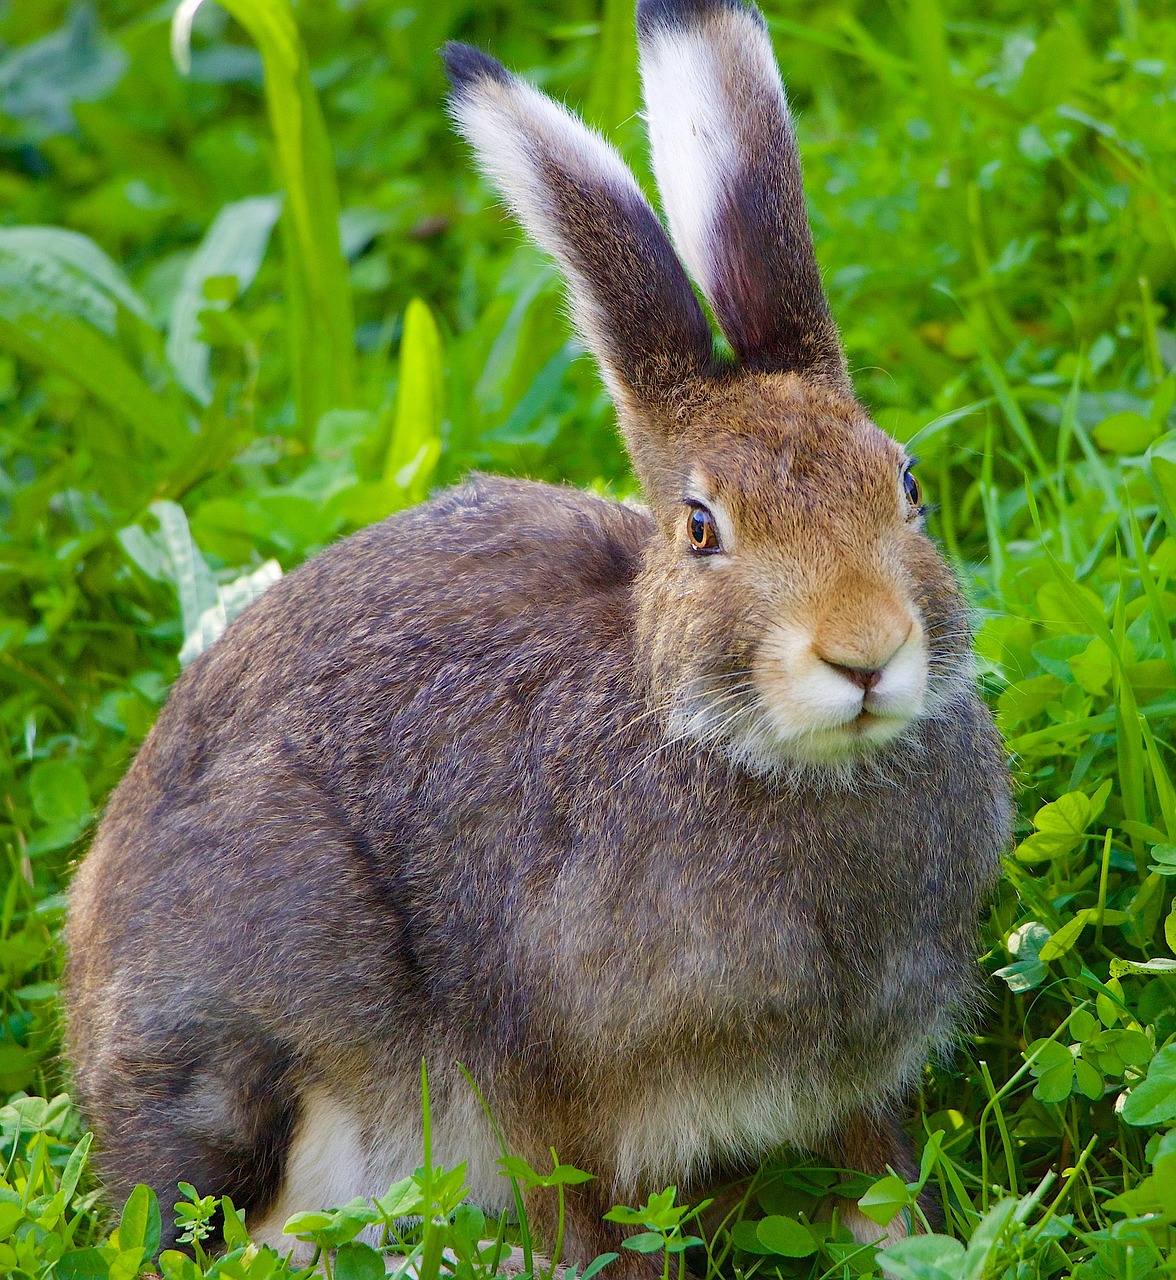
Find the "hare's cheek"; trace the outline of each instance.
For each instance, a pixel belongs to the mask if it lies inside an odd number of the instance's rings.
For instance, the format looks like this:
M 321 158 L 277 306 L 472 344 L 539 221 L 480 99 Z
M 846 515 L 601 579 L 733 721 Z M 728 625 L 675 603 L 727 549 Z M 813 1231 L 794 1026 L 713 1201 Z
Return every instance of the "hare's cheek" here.
M 866 707 L 873 715 L 905 721 L 921 715 L 926 707 L 928 681 L 928 663 L 925 639 L 920 626 L 885 666 L 878 681 L 867 698 Z
M 764 641 L 756 664 L 755 677 L 757 689 L 767 718 L 781 739 L 786 741 L 818 731 L 839 728 L 857 717 L 862 709 L 861 691 L 817 656 L 810 635 L 800 628 L 778 626 Z

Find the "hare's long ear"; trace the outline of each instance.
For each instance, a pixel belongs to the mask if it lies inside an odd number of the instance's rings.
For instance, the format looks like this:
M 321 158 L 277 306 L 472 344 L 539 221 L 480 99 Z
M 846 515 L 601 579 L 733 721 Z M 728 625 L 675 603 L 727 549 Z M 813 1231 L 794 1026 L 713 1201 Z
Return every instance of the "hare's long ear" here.
M 710 330 L 684 269 L 655 214 L 617 152 L 566 109 L 506 71 L 498 62 L 470 46 L 450 43 L 443 52 L 452 87 L 450 106 L 459 130 L 473 146 L 484 172 L 504 195 L 533 238 L 557 260 L 569 282 L 574 317 L 615 398 L 620 404 L 652 406 L 673 398 L 675 391 L 711 369 L 713 345 Z
M 740 0 L 639 0 L 638 22 L 641 68 L 654 168 L 675 245 L 709 300 L 740 361 L 747 366 L 771 370 L 795 370 L 843 387 L 848 383 L 842 352 L 821 283 L 804 204 L 799 154 L 785 94 L 764 22 L 758 10 Z

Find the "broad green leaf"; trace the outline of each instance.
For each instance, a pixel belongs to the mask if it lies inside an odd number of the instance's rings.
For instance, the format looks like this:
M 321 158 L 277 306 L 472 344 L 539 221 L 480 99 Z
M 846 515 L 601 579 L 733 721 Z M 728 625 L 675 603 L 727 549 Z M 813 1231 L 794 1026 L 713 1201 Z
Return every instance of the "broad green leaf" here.
M 900 1280 L 958 1280 L 965 1247 L 960 1241 L 939 1235 L 916 1235 L 896 1242 L 878 1255 L 878 1261 L 884 1271 Z
M 286 1220 L 283 1227 L 283 1233 L 310 1237 L 330 1226 L 332 1221 L 332 1214 L 321 1211 L 307 1211 L 293 1215 Z
M 85 776 L 79 767 L 69 760 L 45 760 L 34 765 L 28 774 L 28 789 L 34 812 L 42 821 L 58 823 L 75 823 L 87 816 L 90 810 L 90 796 Z
M 384 480 L 402 491 L 408 503 L 418 501 L 425 496 L 429 480 L 440 452 L 440 436 L 444 399 L 444 364 L 440 333 L 428 308 L 420 299 L 413 299 L 406 310 L 400 352 L 398 391 L 393 431 L 383 470 Z
M 1031 1044 L 1025 1054 L 1026 1059 L 1032 1061 L 1031 1072 L 1037 1080 L 1033 1093 L 1038 1100 L 1049 1103 L 1061 1102 L 1070 1096 L 1074 1080 L 1075 1060 L 1069 1049 L 1056 1041 L 1044 1039 Z
M 126 316 L 138 339 L 152 345 L 159 342 L 145 321 L 146 306 L 110 259 L 91 241 L 77 233 L 50 227 L 0 228 L 0 347 L 38 365 L 71 378 L 147 440 L 171 449 L 190 442 L 190 433 L 173 388 L 149 386 L 129 362 L 120 341 L 120 316 Z
M 410 1176 L 394 1183 L 384 1195 L 374 1202 L 389 1221 L 419 1213 L 422 1206 L 420 1187 L 416 1179 Z
M 161 536 L 170 561 L 171 577 L 178 593 L 185 644 L 201 642 L 201 620 L 206 610 L 212 609 L 219 601 L 215 579 L 191 537 L 185 512 L 178 504 L 168 501 L 156 501 L 149 508 L 159 523 Z
M 0 86 L 5 114 L 23 126 L 13 137 L 18 142 L 23 134 L 38 145 L 56 136 L 72 134 L 76 126 L 72 108 L 78 103 L 90 102 L 102 97 L 122 78 L 129 61 L 126 51 L 102 32 L 94 6 L 86 4 L 69 5 L 63 25 L 25 43 L 6 47 L 0 62 Z M 24 30 L 30 34 L 45 28 L 40 23 Z M 48 10 L 50 16 L 62 11 Z
M 76 232 L 53 226 L 0 227 L 0 259 L 12 257 L 43 292 L 56 295 L 61 312 L 84 318 L 110 336 L 115 336 L 117 328 L 117 308 L 121 306 L 144 322 L 149 317 L 146 304 L 130 285 L 120 268 L 88 237 Z
M 118 531 L 117 538 L 128 558 L 144 573 L 154 581 L 165 582 L 172 580 L 171 566 L 163 549 L 150 539 L 140 525 L 130 525 Z
M 150 1187 L 141 1184 L 134 1189 L 126 1203 L 119 1221 L 118 1236 L 120 1251 L 129 1253 L 138 1250 L 142 1259 L 147 1260 L 153 1257 L 160 1244 L 162 1220 L 156 1195 Z
M 986 1265 L 1017 1214 L 1019 1206 L 1018 1200 L 1009 1197 L 1000 1201 L 990 1209 L 976 1226 L 969 1241 L 965 1257 L 964 1280 L 980 1280 L 986 1274 Z
M 329 1224 L 316 1230 L 317 1237 L 329 1247 L 337 1248 L 353 1240 L 366 1227 L 379 1219 L 380 1211 L 362 1197 L 357 1197 L 345 1205 L 333 1211 L 329 1217 Z
M 268 560 L 256 569 L 243 574 L 229 583 L 217 587 L 217 598 L 215 603 L 202 611 L 193 630 L 186 633 L 179 655 L 180 662 L 185 665 L 207 649 L 223 632 L 229 623 L 282 576 L 280 566 L 276 560 Z
M 223 309 L 228 302 L 210 300 L 205 293 L 206 282 L 215 277 L 233 277 L 238 296 L 246 291 L 259 270 L 281 207 L 281 200 L 273 195 L 243 199 L 222 208 L 196 251 L 189 260 L 171 309 L 166 350 L 181 385 L 203 405 L 212 400 L 212 385 L 208 375 L 210 348 L 200 337 L 200 312 L 216 307 Z
M 246 1246 L 251 1242 L 244 1222 L 244 1211 L 237 1210 L 231 1198 L 226 1195 L 221 1198 L 222 1222 L 222 1233 L 226 1249 L 231 1250 L 241 1246 Z
M 1176 974 L 1176 960 L 1161 958 L 1149 961 L 1135 962 L 1116 957 L 1110 961 L 1110 968 L 1112 976 L 1117 978 L 1132 974 L 1158 974 L 1169 975 Z
M 53 1273 L 61 1280 L 106 1280 L 110 1273 L 110 1263 L 104 1250 L 96 1247 L 89 1247 L 65 1253 L 57 1263 Z
M 1094 1034 L 1098 1025 L 1097 1021 L 1093 1014 L 1086 1009 L 1078 1009 L 1071 1015 L 1068 1028 L 1070 1037 L 1076 1041 L 1084 1041 Z
M 1047 964 L 1065 954 L 1075 945 L 1087 923 L 1098 913 L 1092 909 L 1082 909 L 1056 931 L 1039 951 L 1039 959 Z
M 623 1247 L 645 1255 L 660 1250 L 664 1247 L 664 1238 L 659 1232 L 644 1232 L 628 1238 L 623 1241 Z
M 1067 665 L 1080 686 L 1087 692 L 1100 696 L 1105 694 L 1114 674 L 1114 663 L 1110 647 L 1100 638 L 1095 636 L 1082 651 L 1069 659 Z
M 1096 997 L 1095 1007 L 1103 1026 L 1109 1028 L 1114 1027 L 1122 1017 L 1122 1011 L 1120 1007 L 1110 995 L 1100 991 Z M 1122 985 L 1117 977 L 1111 977 L 1105 984 L 1106 990 L 1122 1000 L 1124 995 Z
M 499 1171 L 501 1175 L 514 1178 L 526 1185 L 538 1185 L 542 1177 L 523 1157 L 506 1155 L 499 1158 L 498 1163 L 501 1167 Z
M 1146 469 L 1170 532 L 1176 535 L 1176 436 L 1169 434 L 1151 446 L 1146 456 Z
M 876 1182 L 858 1201 L 858 1207 L 867 1217 L 884 1227 L 903 1209 L 911 1204 L 911 1195 L 902 1179 L 890 1174 Z
M 1146 1034 L 1137 1030 L 1128 1029 L 1114 1033 L 1115 1051 L 1125 1064 L 1139 1066 L 1149 1062 L 1153 1056 L 1153 1050 L 1151 1042 Z
M 17 1195 L 11 1200 L 0 1201 L 0 1241 L 8 1238 L 16 1226 L 25 1216 L 25 1211 Z
M 171 453 L 190 445 L 193 438 L 176 398 L 156 391 L 132 367 L 116 344 L 86 321 L 56 313 L 26 288 L 10 286 L 4 279 L 0 261 L 0 348 L 73 380 L 141 437 Z
M 62 1198 L 63 1206 L 67 1207 L 75 1191 L 85 1164 L 93 1138 L 93 1133 L 87 1132 L 72 1151 L 63 1171 L 59 1190 Z
M 141 1248 L 137 1245 L 128 1249 L 120 1249 L 110 1262 L 108 1275 L 110 1280 L 136 1280 L 139 1276 L 145 1260 L 145 1256 Z
M 193 1259 L 187 1255 L 176 1250 L 165 1250 L 160 1256 L 158 1260 L 160 1271 L 165 1280 L 200 1280 L 201 1273 L 197 1268 Z
M 1074 1065 L 1075 1081 L 1080 1092 L 1092 1100 L 1099 1100 L 1104 1094 L 1104 1082 L 1102 1076 L 1089 1064 L 1080 1058 L 1075 1060 Z
M 1040 960 L 1017 961 L 994 971 L 994 976 L 1002 979 L 1014 993 L 1022 993 L 1038 986 L 1049 974 L 1048 966 Z
M 742 1220 L 734 1224 L 732 1231 L 732 1239 L 737 1248 L 756 1255 L 765 1256 L 771 1254 L 772 1250 L 761 1242 L 757 1234 L 758 1223 L 754 1221 Z
M 756 1234 L 761 1244 L 773 1254 L 796 1258 L 807 1257 L 816 1252 L 817 1245 L 808 1229 L 794 1219 L 778 1215 L 770 1215 L 756 1223 Z
M 352 1241 L 342 1245 L 336 1252 L 334 1270 L 335 1280 L 385 1280 L 386 1271 L 382 1257 L 367 1244 Z
M 1088 826 L 1100 812 L 1109 791 L 1109 786 L 1092 799 L 1081 792 L 1070 792 L 1041 807 L 1033 818 L 1036 832 L 1018 847 L 1016 855 L 1019 861 L 1032 862 L 1049 860 L 1069 854 L 1083 842 Z
M 1176 1119 L 1176 1043 L 1159 1051 L 1152 1060 L 1146 1078 L 1132 1089 L 1122 1108 L 1122 1117 L 1128 1123 L 1134 1125 L 1158 1125 Z
M 486 1229 L 486 1215 L 478 1206 L 466 1203 L 459 1206 L 453 1213 L 452 1224 L 454 1238 L 459 1242 L 466 1256 L 470 1256 L 477 1247 Z
M 1124 411 L 1113 415 L 1094 427 L 1092 434 L 1099 447 L 1109 453 L 1134 455 L 1143 453 L 1159 434 L 1159 428 L 1141 414 L 1131 411 Z
M 592 1280 L 610 1263 L 616 1260 L 619 1255 L 611 1252 L 597 1256 L 580 1274 L 577 1280 Z M 570 1268 L 566 1274 L 571 1279 L 574 1269 Z
M 267 112 L 275 146 L 276 165 L 285 198 L 281 218 L 292 348 L 291 365 L 295 372 L 299 414 L 307 435 L 328 408 L 352 406 L 355 393 L 355 360 L 350 282 L 339 236 L 340 209 L 335 168 L 318 98 L 311 83 L 309 64 L 289 0 L 222 0 L 222 6 L 242 25 L 262 55 Z M 186 70 L 189 64 L 188 45 L 192 24 L 202 0 L 182 0 L 174 12 L 172 45 L 178 66 Z

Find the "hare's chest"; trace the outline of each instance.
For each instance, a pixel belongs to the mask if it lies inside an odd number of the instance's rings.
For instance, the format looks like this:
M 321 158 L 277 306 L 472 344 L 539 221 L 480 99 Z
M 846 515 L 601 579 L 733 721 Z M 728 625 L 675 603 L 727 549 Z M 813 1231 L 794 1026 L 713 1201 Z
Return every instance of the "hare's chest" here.
M 646 1044 L 681 1044 L 686 1053 L 705 1052 L 707 1045 L 766 1046 L 776 1059 L 786 1043 L 798 1069 L 808 1060 L 852 1058 L 881 1043 L 893 1058 L 912 1040 L 925 1045 L 927 1031 L 952 1004 L 957 977 L 950 953 L 933 933 L 918 936 L 919 925 L 899 903 L 887 911 L 845 895 L 832 904 L 808 885 L 742 877 L 733 885 L 699 883 L 699 877 L 669 876 L 637 887 L 618 877 L 612 892 L 602 899 L 599 878 L 587 869 L 568 868 L 525 932 L 529 946 L 541 939 L 528 963 L 536 982 L 548 990 L 557 1016 L 571 1040 L 635 1049 Z

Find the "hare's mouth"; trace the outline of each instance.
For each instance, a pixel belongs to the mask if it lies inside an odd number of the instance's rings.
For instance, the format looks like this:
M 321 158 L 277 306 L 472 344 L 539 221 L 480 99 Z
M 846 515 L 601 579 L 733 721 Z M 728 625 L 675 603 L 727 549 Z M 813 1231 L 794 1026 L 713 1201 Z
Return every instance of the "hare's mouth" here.
M 922 629 L 918 626 L 875 667 L 832 661 L 818 652 L 810 634 L 799 628 L 781 625 L 771 630 L 740 678 L 728 673 L 696 681 L 681 704 L 675 731 L 717 745 L 736 762 L 760 774 L 789 769 L 847 764 L 891 745 L 928 711 L 928 663 Z
M 768 681 L 768 687 L 751 671 L 742 679 L 696 685 L 678 703 L 668 728 L 672 739 L 692 739 L 715 746 L 740 766 L 760 775 L 813 767 L 849 765 L 900 738 L 923 711 L 923 704 L 896 706 L 894 697 L 867 694 L 856 701 L 844 700 L 835 710 L 782 690 L 780 680 Z

